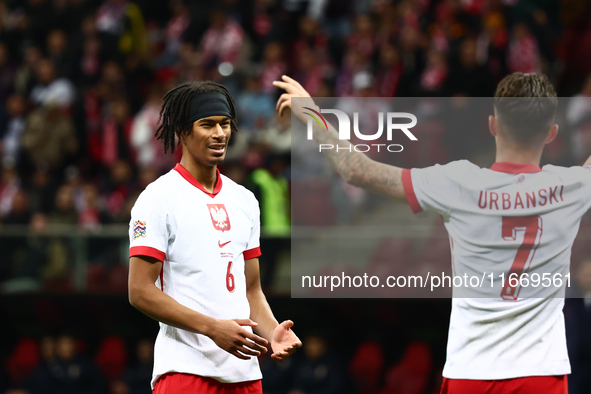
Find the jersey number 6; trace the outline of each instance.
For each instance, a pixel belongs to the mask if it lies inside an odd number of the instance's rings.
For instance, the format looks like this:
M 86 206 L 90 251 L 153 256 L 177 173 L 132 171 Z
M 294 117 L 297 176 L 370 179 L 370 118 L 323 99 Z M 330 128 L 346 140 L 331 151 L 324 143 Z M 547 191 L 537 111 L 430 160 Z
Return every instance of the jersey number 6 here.
M 542 218 L 539 216 L 511 217 L 502 217 L 502 236 L 505 241 L 516 241 L 518 231 L 525 231 L 523 242 L 519 247 L 512 265 L 503 285 L 501 296 L 504 300 L 517 300 L 520 288 L 520 281 L 517 281 L 517 286 L 511 286 L 510 281 L 511 275 L 519 277 L 523 272 L 527 268 L 531 265 L 537 246 L 539 245 L 542 233 Z
M 233 261 L 229 261 L 227 269 L 226 280 L 226 286 L 229 292 L 233 292 L 235 289 L 235 282 L 234 277 L 231 272 L 232 262 Z

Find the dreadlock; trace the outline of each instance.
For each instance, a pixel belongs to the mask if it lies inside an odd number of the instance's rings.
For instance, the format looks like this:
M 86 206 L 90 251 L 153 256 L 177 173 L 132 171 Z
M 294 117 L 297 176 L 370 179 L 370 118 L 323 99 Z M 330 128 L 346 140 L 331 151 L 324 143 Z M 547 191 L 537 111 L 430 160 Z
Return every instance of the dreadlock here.
M 196 96 L 204 93 L 215 92 L 224 94 L 229 104 L 231 112 L 231 128 L 232 132 L 237 132 L 237 120 L 234 100 L 225 86 L 212 81 L 191 81 L 180 85 L 172 89 L 165 94 L 163 98 L 163 103 L 159 117 L 159 126 L 155 134 L 156 138 L 163 141 L 165 154 L 169 149 L 172 154 L 178 144 L 175 144 L 175 138 L 178 137 L 180 142 L 181 135 L 187 135 L 191 133 L 192 129 L 192 122 L 188 121 L 191 100 Z

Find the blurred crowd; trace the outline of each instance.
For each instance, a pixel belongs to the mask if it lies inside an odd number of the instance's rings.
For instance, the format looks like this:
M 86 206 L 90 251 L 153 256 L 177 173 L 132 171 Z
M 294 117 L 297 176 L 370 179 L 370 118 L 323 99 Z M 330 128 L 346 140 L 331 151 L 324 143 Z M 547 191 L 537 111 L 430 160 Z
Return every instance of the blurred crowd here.
M 347 2 L 332 0 L 226 0 L 194 3 L 180 0 L 162 2 L 115 0 L 4 0 L 0 2 L 0 133 L 1 143 L 0 222 L 4 224 L 76 224 L 87 229 L 106 223 L 127 223 L 131 207 L 140 190 L 176 163 L 178 155 L 165 156 L 155 136 L 162 94 L 183 81 L 211 79 L 227 85 L 237 101 L 240 134 L 236 134 L 228 156 L 228 174 L 242 183 L 254 169 L 265 167 L 269 155 L 290 153 L 289 114 L 278 119 L 273 106 L 279 93 L 270 83 L 286 73 L 295 77 L 314 96 L 491 96 L 497 81 L 509 72 L 545 72 L 552 78 L 562 96 L 578 93 L 591 66 L 591 29 L 588 24 L 590 8 L 586 1 L 442 0 L 358 0 Z
M 305 346 L 286 361 L 278 363 L 267 354 L 259 357 L 263 377 L 263 390 L 265 394 L 386 394 L 390 393 L 409 394 L 437 394 L 440 380 L 431 345 L 426 341 L 416 340 L 402 346 L 395 359 L 385 353 L 384 342 L 376 338 L 359 341 L 355 338 L 351 344 L 352 356 L 348 359 L 343 357 L 342 350 L 335 346 L 328 333 L 316 329 L 308 332 L 303 338 Z M 38 339 L 31 337 L 21 337 L 14 345 L 0 367 L 0 392 L 4 394 L 149 394 L 154 357 L 152 340 L 145 339 L 125 342 L 124 337 L 119 335 L 109 335 L 101 338 L 95 346 L 91 346 L 81 337 L 64 331 L 57 336 L 45 335 Z M 131 350 L 130 342 L 136 346 Z
M 21 338 L 5 362 L 6 371 L 8 375 L 9 387 L 13 387 L 4 393 L 9 394 L 100 394 L 104 393 L 117 394 L 151 394 L 150 384 L 153 364 L 153 341 L 146 339 L 138 340 L 133 354 L 128 354 L 127 346 L 121 336 L 113 335 L 103 338 L 92 358 L 88 356 L 88 347 L 86 342 L 65 331 L 56 337 L 45 335 L 38 341 L 33 338 Z

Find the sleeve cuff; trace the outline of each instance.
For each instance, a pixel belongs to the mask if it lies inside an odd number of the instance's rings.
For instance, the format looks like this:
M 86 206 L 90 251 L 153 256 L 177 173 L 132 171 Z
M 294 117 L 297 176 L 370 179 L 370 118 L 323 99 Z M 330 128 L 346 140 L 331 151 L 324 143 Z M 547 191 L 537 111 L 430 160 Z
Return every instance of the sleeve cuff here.
M 243 253 L 244 259 L 245 261 L 251 259 L 261 256 L 260 246 L 252 249 L 246 250 Z
M 165 253 L 157 249 L 151 247 L 145 246 L 130 247 L 130 253 L 129 257 L 140 256 L 147 256 L 152 257 L 164 262 L 165 258 Z
M 413 213 L 418 213 L 423 211 L 423 210 L 419 203 L 413 188 L 411 173 L 411 169 L 402 169 L 402 181 L 406 199 Z

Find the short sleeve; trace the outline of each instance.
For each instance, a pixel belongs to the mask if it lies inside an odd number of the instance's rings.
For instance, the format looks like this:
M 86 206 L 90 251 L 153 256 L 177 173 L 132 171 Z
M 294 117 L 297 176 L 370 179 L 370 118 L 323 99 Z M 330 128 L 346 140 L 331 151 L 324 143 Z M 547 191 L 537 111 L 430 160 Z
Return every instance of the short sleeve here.
M 418 213 L 424 210 L 431 210 L 445 216 L 449 214 L 452 206 L 457 200 L 460 187 L 459 180 L 465 170 L 461 162 L 453 162 L 445 165 L 436 165 L 420 169 L 403 169 L 402 175 L 402 179 L 405 195 L 408 203 L 411 209 L 414 213 Z
M 259 257 L 261 255 L 260 244 L 260 212 L 258 200 L 252 194 L 252 212 L 253 224 L 247 247 L 243 254 L 245 261 L 251 259 Z
M 168 242 L 168 237 L 167 214 L 161 200 L 156 198 L 152 190 L 146 189 L 138 198 L 131 212 L 131 218 L 129 230 L 130 248 L 130 257 L 137 256 L 147 256 L 155 258 L 163 262 L 165 260 Z

